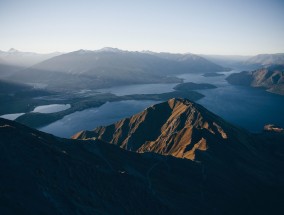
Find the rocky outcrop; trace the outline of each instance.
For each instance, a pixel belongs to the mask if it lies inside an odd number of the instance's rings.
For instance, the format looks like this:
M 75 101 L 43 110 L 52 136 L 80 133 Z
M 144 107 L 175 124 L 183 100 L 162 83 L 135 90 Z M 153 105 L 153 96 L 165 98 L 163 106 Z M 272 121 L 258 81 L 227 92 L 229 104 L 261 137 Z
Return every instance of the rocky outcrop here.
M 280 127 L 273 124 L 268 124 L 264 126 L 264 131 L 266 132 L 270 132 L 283 133 L 284 135 L 284 129 Z
M 185 99 L 172 99 L 167 102 L 161 103 L 148 108 L 132 117 L 121 120 L 114 124 L 97 128 L 92 131 L 83 131 L 76 134 L 71 138 L 76 139 L 88 139 L 97 138 L 110 143 L 117 145 L 126 150 L 138 152 L 153 152 L 165 155 L 171 155 L 180 158 L 185 158 L 193 160 L 198 160 L 197 155 L 205 151 L 210 154 L 212 149 L 217 148 L 222 144 L 225 149 L 227 144 L 239 143 L 241 138 L 247 139 L 251 136 L 244 131 L 241 131 L 199 105 Z M 237 144 L 234 144 L 233 147 L 238 146 Z
M 284 65 L 273 65 L 266 67 L 250 72 L 244 72 L 232 74 L 226 79 L 230 84 L 248 86 L 265 88 L 266 90 L 270 92 L 279 94 L 284 95 Z

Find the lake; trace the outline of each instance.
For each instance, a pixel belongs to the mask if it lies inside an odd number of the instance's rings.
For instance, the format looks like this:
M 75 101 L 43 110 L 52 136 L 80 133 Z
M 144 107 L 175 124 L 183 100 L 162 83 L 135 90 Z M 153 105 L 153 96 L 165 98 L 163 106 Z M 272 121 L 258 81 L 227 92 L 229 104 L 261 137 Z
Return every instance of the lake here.
M 230 72 L 224 72 L 225 76 L 205 77 L 200 74 L 189 74 L 179 75 L 178 77 L 183 78 L 185 82 L 208 83 L 216 85 L 219 88 L 198 91 L 206 96 L 197 102 L 229 122 L 252 132 L 261 132 L 264 125 L 272 123 L 284 127 L 284 96 L 281 96 L 266 92 L 266 91 L 249 87 L 235 86 L 228 84 L 225 79 L 230 73 L 239 72 L 235 70 Z M 130 116 L 141 111 L 147 107 L 157 103 L 157 101 L 135 101 L 124 101 L 107 103 L 98 108 L 93 108 L 71 114 L 66 116 L 62 119 L 40 129 L 40 130 L 54 134 L 63 137 L 69 137 L 79 131 L 86 129 L 90 130 L 100 125 L 107 125 L 126 117 Z M 134 85 L 115 87 L 98 91 L 110 92 L 119 95 L 158 93 L 171 92 L 176 84 L 148 84 L 140 85 Z
M 14 120 L 20 116 L 26 114 L 24 113 L 16 113 L 12 114 L 5 114 L 0 116 L 1 117 L 5 119 L 12 120 Z
M 238 126 L 246 129 L 252 132 L 260 132 L 265 124 L 275 124 L 284 127 L 284 97 L 282 96 L 269 93 L 260 89 L 251 88 L 239 86 L 228 85 L 228 86 L 219 87 L 215 89 L 209 90 L 200 90 L 198 91 L 206 96 L 197 102 L 205 107 L 209 110 L 220 116 L 229 122 Z
M 44 113 L 53 113 L 65 110 L 70 108 L 72 106 L 69 104 L 49 104 L 51 105 L 46 105 L 38 106 L 31 112 Z
M 31 112 L 44 113 L 53 113 L 65 110 L 70 108 L 72 106 L 69 104 L 51 104 L 49 105 L 44 105 L 35 107 L 33 111 Z M 8 114 L 2 115 L 0 117 L 11 120 L 15 120 L 16 119 L 20 116 L 24 115 L 26 113 L 16 113 L 12 114 Z
M 128 101 L 108 102 L 101 106 L 97 108 L 92 108 L 81 111 L 75 112 L 66 116 L 62 119 L 41 128 L 39 130 L 49 133 L 53 134 L 60 137 L 70 137 L 74 134 L 82 130 L 91 130 L 98 126 L 103 125 L 107 125 L 115 122 L 123 118 L 128 117 L 139 112 L 152 105 L 160 102 L 156 101 L 146 100 L 142 101 L 130 100 L 126 100 Z
M 110 93 L 114 94 L 118 96 L 130 95 L 135 94 L 158 94 L 170 92 L 174 91 L 174 89 L 173 88 L 179 83 L 169 83 L 165 84 L 143 84 L 131 85 L 114 87 L 103 89 L 96 90 L 102 93 Z

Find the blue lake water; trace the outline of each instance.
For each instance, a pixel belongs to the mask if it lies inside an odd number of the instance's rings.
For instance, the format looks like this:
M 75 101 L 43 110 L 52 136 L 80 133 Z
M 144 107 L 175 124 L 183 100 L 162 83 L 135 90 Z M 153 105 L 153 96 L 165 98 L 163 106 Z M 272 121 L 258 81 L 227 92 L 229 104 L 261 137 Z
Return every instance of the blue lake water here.
M 24 113 L 16 113 L 12 114 L 5 114 L 0 116 L 1 117 L 5 119 L 12 120 L 14 120 L 20 116 L 26 114 Z
M 53 113 L 65 110 L 70 108 L 72 106 L 69 104 L 49 104 L 51 105 L 46 105 L 38 106 L 31 112 L 46 113 Z
M 103 93 L 110 93 L 114 94 L 118 96 L 128 95 L 137 94 L 159 94 L 163 93 L 170 92 L 174 91 L 173 87 L 174 87 L 179 83 L 169 83 L 165 84 L 143 84 L 131 85 L 114 87 L 110 88 L 96 90 Z
M 224 76 L 208 77 L 204 77 L 198 74 L 194 75 L 187 74 L 178 76 L 178 77 L 183 78 L 185 82 L 208 83 L 216 85 L 219 88 L 207 90 L 197 90 L 205 96 L 205 97 L 196 102 L 207 108 L 207 109 L 220 116 L 229 122 L 252 132 L 261 132 L 265 124 L 276 124 L 284 128 L 284 96 L 274 94 L 264 91 L 266 90 L 249 87 L 238 86 L 230 85 L 225 79 L 228 75 L 240 71 L 236 70 L 228 72 L 223 72 Z
M 220 116 L 226 120 L 238 126 L 246 129 L 252 132 L 260 132 L 265 124 L 275 124 L 284 127 L 284 96 L 277 95 L 258 89 L 246 87 L 228 85 L 228 86 L 219 87 L 215 89 L 209 90 L 200 90 L 198 91 L 206 96 L 197 102 L 205 107 L 209 110 Z
M 33 111 L 31 112 L 44 113 L 53 113 L 65 110 L 70 108 L 72 106 L 69 104 L 51 104 L 49 105 L 44 105 L 35 107 Z M 11 114 L 5 114 L 0 116 L 0 117 L 11 120 L 15 120 L 16 119 L 20 116 L 24 115 L 26 113 L 15 113 Z
M 101 106 L 97 108 L 92 108 L 81 111 L 78 111 L 66 116 L 62 119 L 48 125 L 39 129 L 39 130 L 56 135 L 62 137 L 70 137 L 74 134 L 82 130 L 91 130 L 98 126 L 103 125 L 107 125 L 115 122 L 123 118 L 128 117 L 139 112 L 152 105 L 160 102 L 156 101 L 146 100 L 142 101 L 130 100 L 125 101 L 113 102 L 108 102 Z
M 197 102 L 229 122 L 252 132 L 261 132 L 264 125 L 272 123 L 284 127 L 284 96 L 269 93 L 263 90 L 254 88 L 229 85 L 225 79 L 230 74 L 239 71 L 232 71 L 230 72 L 224 72 L 225 76 L 209 77 L 205 77 L 200 74 L 191 74 L 179 75 L 178 77 L 183 78 L 185 82 L 208 83 L 216 85 L 219 88 L 206 90 L 200 90 L 198 91 L 206 96 Z M 122 118 L 130 116 L 141 111 L 147 107 L 152 105 L 158 102 L 146 100 L 148 101 L 124 101 L 107 103 L 98 108 L 93 108 L 71 114 L 66 116 L 62 119 L 40 129 L 40 130 L 64 137 L 69 137 L 78 131 L 86 129 L 90 130 L 100 125 L 105 125 L 110 124 Z M 161 93 L 173 91 L 173 87 L 177 84 L 147 84 L 143 85 L 120 86 L 102 90 L 101 92 L 110 92 L 119 95 L 141 94 L 154 93 Z

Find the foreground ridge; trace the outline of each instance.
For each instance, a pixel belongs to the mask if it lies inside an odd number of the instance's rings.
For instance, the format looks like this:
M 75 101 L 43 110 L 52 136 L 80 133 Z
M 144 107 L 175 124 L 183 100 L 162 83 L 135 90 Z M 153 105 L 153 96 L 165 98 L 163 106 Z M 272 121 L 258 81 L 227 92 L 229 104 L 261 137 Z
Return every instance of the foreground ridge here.
M 102 138 L 113 140 L 114 134 L 104 132 L 102 136 L 84 140 L 76 140 L 59 138 L 27 127 L 18 123 L 0 118 L 0 168 L 2 177 L 0 177 L 0 210 L 2 214 L 137 214 L 191 214 L 195 215 L 206 214 L 276 214 L 283 210 L 284 182 L 284 175 L 282 170 L 284 166 L 283 132 L 266 131 L 262 134 L 252 135 L 243 130 L 234 127 L 201 106 L 184 99 L 172 99 L 167 102 L 152 106 L 139 114 L 121 121 L 128 121 L 127 125 L 133 120 L 130 128 L 134 133 L 128 138 L 129 142 L 124 149 L 117 147 L 122 145 L 106 142 Z M 184 150 L 184 144 L 180 145 L 180 155 L 178 150 L 179 144 L 178 140 L 170 149 L 168 154 L 161 150 L 169 149 L 168 142 L 158 138 L 162 135 L 157 128 L 165 127 L 164 137 L 171 136 L 168 140 L 176 140 L 176 136 L 181 135 L 183 142 L 189 149 Z M 123 129 L 118 131 L 124 137 L 130 134 Z M 144 141 L 147 136 L 151 138 L 149 143 Z M 184 138 L 190 138 L 191 143 L 186 143 Z M 187 156 L 195 146 L 192 156 Z M 145 153 L 134 153 L 126 150 L 136 151 Z M 182 135 L 182 131 L 192 135 Z M 139 142 L 139 136 L 144 140 Z M 158 155 L 163 153 L 169 156 Z M 177 135 L 172 136 L 175 131 Z M 153 129 L 153 134 L 149 127 Z
M 219 117 L 197 104 L 186 99 L 178 98 L 173 98 L 168 101 L 152 106 L 137 114 L 129 118 L 123 119 L 112 125 L 99 127 L 91 131 L 83 131 L 76 134 L 71 138 L 76 139 L 84 139 L 97 138 L 119 146 L 129 151 L 144 152 L 154 152 L 165 155 L 171 155 L 180 158 L 185 158 L 193 160 L 199 159 L 195 156 L 200 152 L 205 152 L 210 148 L 218 147 L 219 143 L 226 147 L 225 144 L 239 142 L 241 138 L 251 138 L 248 133 L 229 124 Z

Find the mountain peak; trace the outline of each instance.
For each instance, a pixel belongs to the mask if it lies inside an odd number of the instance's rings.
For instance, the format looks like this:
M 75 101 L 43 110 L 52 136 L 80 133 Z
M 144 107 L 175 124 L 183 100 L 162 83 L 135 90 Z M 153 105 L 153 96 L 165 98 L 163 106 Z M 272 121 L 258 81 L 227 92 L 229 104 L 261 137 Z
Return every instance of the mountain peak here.
M 154 105 L 135 115 L 129 118 L 123 119 L 114 124 L 107 126 L 99 127 L 92 131 L 83 131 L 73 136 L 72 139 L 88 139 L 97 138 L 110 143 L 115 144 L 129 151 L 144 152 L 151 152 L 194 160 L 198 160 L 195 154 L 199 151 L 206 151 L 209 147 L 213 148 L 222 143 L 226 144 L 228 137 L 234 136 L 232 131 L 234 127 L 230 125 L 214 114 L 208 111 L 201 106 L 189 100 L 180 98 L 174 98 L 165 102 Z
M 188 106 L 192 106 L 193 104 L 194 103 L 189 100 L 184 98 L 173 98 L 169 100 L 168 99 L 168 103 L 171 108 L 174 109 L 175 106 L 183 104 L 182 105 Z
M 97 50 L 97 52 L 111 52 L 115 53 L 119 52 L 123 52 L 124 51 L 117 48 L 108 47 L 104 47 L 104 48 Z

